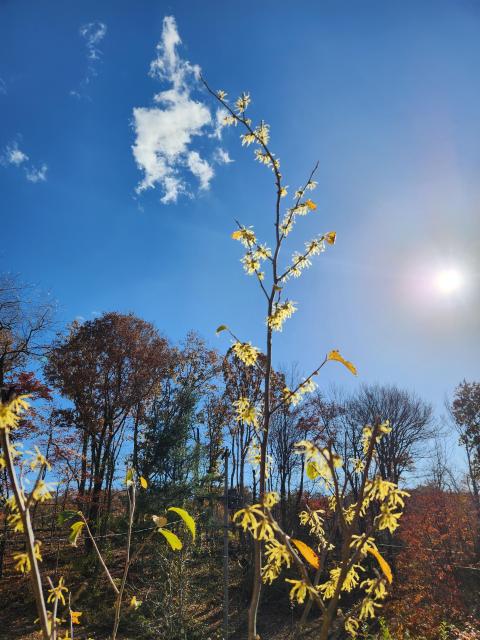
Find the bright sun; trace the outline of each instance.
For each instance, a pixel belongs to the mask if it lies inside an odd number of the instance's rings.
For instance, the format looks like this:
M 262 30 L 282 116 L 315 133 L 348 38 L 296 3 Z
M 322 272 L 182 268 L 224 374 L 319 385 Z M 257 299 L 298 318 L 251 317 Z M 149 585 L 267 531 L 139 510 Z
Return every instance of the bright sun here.
M 438 271 L 435 276 L 435 286 L 439 292 L 445 295 L 451 294 L 460 290 L 464 284 L 464 276 L 460 270 L 453 268 L 449 268 Z

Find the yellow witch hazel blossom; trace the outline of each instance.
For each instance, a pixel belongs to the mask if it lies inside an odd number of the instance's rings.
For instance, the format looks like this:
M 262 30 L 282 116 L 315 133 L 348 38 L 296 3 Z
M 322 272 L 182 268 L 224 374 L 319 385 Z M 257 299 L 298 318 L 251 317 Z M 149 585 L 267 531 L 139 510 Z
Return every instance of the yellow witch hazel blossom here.
M 249 342 L 243 342 L 236 341 L 232 348 L 234 353 L 245 365 L 250 366 L 254 365 L 257 361 L 259 352 L 259 349 L 255 347 Z
M 316 590 L 311 587 L 303 580 L 285 579 L 285 581 L 293 585 L 289 594 L 291 602 L 295 601 L 299 604 L 303 604 L 308 594 L 314 594 Z
M 65 577 L 61 576 L 57 585 L 48 590 L 49 594 L 47 602 L 54 602 L 57 600 L 61 602 L 65 606 L 66 603 L 65 598 L 65 594 L 68 590 L 64 583 L 64 578 Z
M 39 450 L 38 446 L 34 446 L 34 451 L 27 451 L 26 453 L 30 455 L 31 457 L 28 462 L 30 469 L 33 470 L 40 466 L 45 466 L 46 470 L 51 470 L 51 465 L 45 457 Z
M 278 331 L 282 331 L 283 325 L 286 320 L 290 318 L 297 309 L 294 302 L 287 300 L 282 303 L 275 303 L 272 313 L 267 319 L 267 323 L 269 327 L 273 330 Z
M 337 588 L 340 576 L 342 570 L 341 567 L 337 567 L 330 570 L 329 574 L 331 578 L 326 582 L 319 585 L 318 589 L 325 599 L 331 599 L 334 595 Z M 359 571 L 366 571 L 360 564 L 355 564 L 349 570 L 342 584 L 341 591 L 350 592 L 359 585 L 360 579 Z
M 286 545 L 284 545 L 274 538 L 267 541 L 265 547 L 265 553 L 266 563 L 262 568 L 262 579 L 264 583 L 272 584 L 272 583 L 280 574 L 284 564 L 288 569 L 291 565 L 292 557 Z
M 249 275 L 253 275 L 259 272 L 261 265 L 260 260 L 256 258 L 252 252 L 247 252 L 241 259 L 245 272 Z
M 325 548 L 330 551 L 336 547 L 333 544 L 329 543 L 326 537 L 326 533 L 324 527 L 324 517 L 325 511 L 321 509 L 317 510 L 302 511 L 299 515 L 299 520 L 302 526 L 309 526 L 309 532 L 316 537 L 319 543 L 319 548 Z
M 235 105 L 236 112 L 240 115 L 243 114 L 249 105 L 251 101 L 251 98 L 249 93 L 243 92 L 240 97 L 236 100 Z
M 27 401 L 28 395 L 24 394 L 17 397 L 11 400 L 7 403 L 0 403 L 0 429 L 4 429 L 8 430 L 16 428 L 21 418 L 21 413 L 28 409 L 29 405 Z
M 283 398 L 285 402 L 294 406 L 298 405 L 301 400 L 306 393 L 311 393 L 316 390 L 317 384 L 310 378 L 301 383 L 295 391 L 293 391 L 287 386 L 285 386 L 282 392 Z
M 239 229 L 234 231 L 231 235 L 232 239 L 240 241 L 246 248 L 249 248 L 256 244 L 257 240 L 254 231 L 250 228 L 242 227 Z
M 255 539 L 260 540 L 270 540 L 275 538 L 272 525 L 268 520 L 262 508 L 262 504 L 254 504 L 253 506 L 247 507 L 236 512 L 233 517 L 233 521 L 237 523 L 244 531 L 248 530 Z
M 52 499 L 51 491 L 53 491 L 55 485 L 52 483 L 48 483 L 43 480 L 40 480 L 34 490 L 32 496 L 35 501 L 42 503 L 48 500 Z
M 373 434 L 374 429 L 371 425 L 366 425 L 362 431 L 362 446 L 364 455 L 366 455 L 368 451 L 371 441 Z M 377 429 L 376 443 L 380 442 L 383 436 L 389 434 L 392 429 L 388 420 L 379 425 Z
M 6 500 L 6 504 L 8 508 L 7 522 L 14 532 L 20 533 L 24 532 L 23 522 L 19 511 L 15 496 L 12 496 Z M 24 500 L 24 495 L 22 491 L 22 496 Z
M 240 422 L 244 422 L 245 424 L 254 426 L 256 429 L 258 426 L 258 411 L 254 404 L 247 398 L 242 397 L 232 403 L 235 408 L 237 413 L 236 420 Z

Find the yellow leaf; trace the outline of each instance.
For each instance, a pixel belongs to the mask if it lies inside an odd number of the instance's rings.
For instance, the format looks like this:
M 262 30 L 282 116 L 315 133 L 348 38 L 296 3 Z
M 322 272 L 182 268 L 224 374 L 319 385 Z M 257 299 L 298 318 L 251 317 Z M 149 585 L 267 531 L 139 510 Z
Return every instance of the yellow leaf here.
M 296 539 L 291 539 L 291 541 L 299 551 L 303 557 L 310 565 L 316 569 L 319 569 L 320 565 L 319 559 L 316 553 L 310 547 L 300 540 Z
M 79 521 L 71 525 L 71 532 L 69 536 L 69 542 L 70 542 L 72 546 L 77 547 L 78 540 L 82 532 L 83 528 L 86 524 L 82 521 Z
M 133 469 L 129 468 L 127 471 L 125 479 L 125 483 L 127 488 L 131 486 L 133 484 L 134 474 L 134 473 Z
M 228 328 L 226 325 L 220 325 L 216 330 L 216 334 L 218 335 L 222 332 L 229 329 Z
M 242 230 L 237 230 L 233 232 L 232 231 L 231 238 L 235 240 L 239 240 L 243 238 L 243 234 Z
M 142 605 L 142 601 L 137 599 L 135 595 L 131 597 L 130 603 L 130 607 L 135 610 L 136 610 Z
M 196 524 L 193 518 L 189 515 L 187 511 L 181 508 L 175 507 L 170 507 L 167 511 L 172 511 L 176 513 L 180 516 L 191 533 L 193 540 L 195 540 L 196 532 Z
M 80 616 L 82 616 L 83 612 L 76 611 L 70 610 L 70 615 L 72 624 L 81 624 L 80 621 Z
M 317 209 L 317 205 L 310 199 L 307 199 L 305 202 L 305 203 L 310 210 L 314 210 Z
M 160 528 L 166 525 L 168 521 L 166 517 L 162 516 L 153 515 L 152 518 L 153 521 L 156 526 Z
M 375 557 L 382 571 L 390 584 L 391 584 L 393 578 L 391 569 L 389 565 L 376 548 L 368 547 L 368 551 Z
M 327 360 L 332 360 L 340 362 L 349 369 L 349 370 L 353 375 L 357 375 L 357 370 L 355 366 L 350 362 L 345 359 L 341 355 L 338 350 L 331 350 L 327 356 Z
M 324 237 L 327 243 L 331 245 L 335 244 L 336 238 L 336 232 L 333 231 L 331 232 L 326 233 Z
M 172 532 L 168 530 L 163 528 L 158 528 L 158 532 L 162 534 L 170 545 L 173 550 L 181 550 L 183 545 L 180 539 Z
M 308 478 L 312 480 L 316 479 L 320 474 L 317 467 L 316 463 L 312 461 L 309 461 L 306 465 L 306 473 Z
M 146 479 L 142 476 L 141 475 L 139 479 L 140 481 L 141 486 L 143 489 L 147 489 L 148 487 L 148 483 Z

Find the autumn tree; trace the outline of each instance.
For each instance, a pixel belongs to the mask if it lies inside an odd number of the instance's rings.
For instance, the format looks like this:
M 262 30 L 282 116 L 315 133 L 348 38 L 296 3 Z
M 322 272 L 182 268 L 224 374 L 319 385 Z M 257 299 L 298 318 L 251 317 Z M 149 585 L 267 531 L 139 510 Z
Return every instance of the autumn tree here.
M 133 464 L 144 476 L 149 478 L 152 485 L 162 489 L 176 485 L 177 490 L 187 483 L 192 473 L 198 475 L 196 468 L 200 463 L 201 445 L 199 441 L 198 426 L 202 419 L 200 415 L 205 399 L 215 390 L 215 379 L 219 371 L 219 358 L 216 351 L 207 347 L 204 341 L 196 333 L 189 333 L 186 338 L 178 347 L 171 350 L 171 367 L 168 373 L 159 380 L 151 395 L 142 402 L 139 417 L 135 424 L 134 435 Z
M 477 557 L 480 558 L 480 383 L 474 382 L 469 383 L 465 380 L 455 389 L 454 396 L 449 411 L 460 437 L 460 443 L 463 447 L 466 455 L 468 470 L 468 483 L 473 497 L 478 518 L 478 527 L 479 531 L 476 546 Z
M 89 503 L 88 516 L 90 522 L 95 528 L 101 505 L 102 490 L 107 490 L 107 495 L 111 493 L 115 467 L 133 410 L 142 400 L 151 397 L 161 380 L 170 373 L 173 365 L 172 352 L 166 340 L 159 335 L 153 325 L 130 314 L 126 315 L 111 312 L 93 320 L 82 323 L 74 322 L 66 336 L 59 337 L 52 346 L 45 369 L 45 374 L 50 384 L 64 397 L 71 401 L 72 408 L 65 412 L 66 424 L 77 430 L 81 438 L 81 463 L 79 487 L 79 501 Z

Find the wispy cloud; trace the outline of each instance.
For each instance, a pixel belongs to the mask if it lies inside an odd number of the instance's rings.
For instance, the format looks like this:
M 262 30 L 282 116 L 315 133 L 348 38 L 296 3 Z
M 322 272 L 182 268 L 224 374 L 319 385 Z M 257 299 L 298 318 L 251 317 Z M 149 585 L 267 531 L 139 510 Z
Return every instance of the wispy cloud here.
M 220 147 L 219 147 L 215 149 L 213 156 L 214 161 L 218 163 L 219 164 L 228 164 L 233 162 L 233 159 L 231 159 L 227 151 Z
M 106 24 L 96 21 L 80 26 L 79 33 L 85 42 L 87 62 L 87 71 L 78 88 L 70 90 L 70 95 L 80 98 L 85 95 L 86 90 L 92 79 L 98 75 L 97 66 L 102 56 L 102 52 L 99 46 L 106 35 L 107 31 Z
M 149 76 L 169 84 L 168 88 L 156 94 L 153 99 L 156 106 L 148 107 L 137 107 L 133 109 L 133 123 L 136 137 L 132 150 L 137 165 L 144 175 L 136 190 L 137 194 L 158 186 L 163 190 L 162 203 L 175 203 L 181 194 L 190 195 L 186 173 L 189 172 L 198 179 L 200 190 L 207 190 L 214 175 L 214 171 L 211 160 L 201 156 L 198 150 L 192 149 L 195 140 L 201 136 L 220 138 L 221 126 L 217 118 L 213 118 L 208 105 L 191 96 L 200 76 L 200 67 L 185 60 L 177 53 L 181 41 L 173 15 L 164 18 L 161 38 L 156 48 L 156 56 L 150 66 Z
M 39 168 L 32 167 L 26 170 L 26 176 L 27 180 L 34 183 L 41 182 L 45 182 L 46 180 L 47 172 L 48 168 L 46 164 L 42 164 Z
M 20 149 L 18 141 L 14 140 L 6 146 L 0 155 L 0 164 L 5 167 L 10 166 L 23 169 L 27 180 L 34 183 L 41 182 L 45 182 L 47 178 L 47 174 L 48 166 L 44 163 L 39 167 L 35 167 L 33 164 L 29 163 L 30 158 L 24 151 Z

